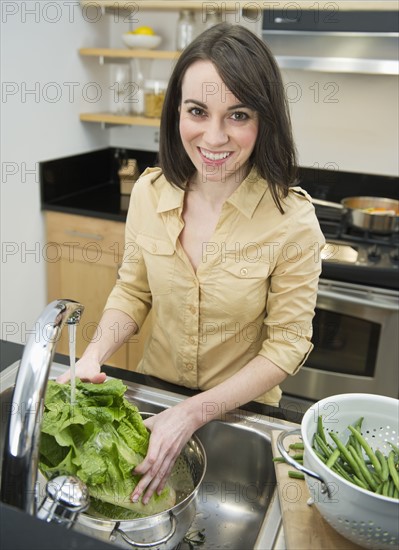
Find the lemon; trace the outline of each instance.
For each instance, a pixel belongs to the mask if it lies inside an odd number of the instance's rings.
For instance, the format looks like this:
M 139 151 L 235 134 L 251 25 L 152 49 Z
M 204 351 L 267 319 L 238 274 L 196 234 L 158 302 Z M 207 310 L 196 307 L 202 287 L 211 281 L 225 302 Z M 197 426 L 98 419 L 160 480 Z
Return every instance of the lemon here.
M 151 27 L 147 26 L 140 26 L 142 27 L 138 27 L 135 31 L 134 29 L 133 34 L 148 35 L 155 35 L 155 33 L 153 29 Z

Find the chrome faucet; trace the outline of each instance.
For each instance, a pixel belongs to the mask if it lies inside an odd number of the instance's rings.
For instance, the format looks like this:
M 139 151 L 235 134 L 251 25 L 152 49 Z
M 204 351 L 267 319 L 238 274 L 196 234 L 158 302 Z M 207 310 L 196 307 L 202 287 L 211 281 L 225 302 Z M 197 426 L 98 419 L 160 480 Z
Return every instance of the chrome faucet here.
M 4 453 L 1 478 L 1 500 L 5 503 L 19 508 L 32 515 L 36 515 L 38 510 L 37 481 L 40 436 L 45 394 L 50 371 L 57 343 L 60 337 L 62 329 L 65 324 L 78 324 L 85 306 L 77 302 L 70 300 L 56 300 L 47 305 L 35 324 L 35 330 L 31 333 L 23 352 L 17 375 L 11 406 L 4 449 Z

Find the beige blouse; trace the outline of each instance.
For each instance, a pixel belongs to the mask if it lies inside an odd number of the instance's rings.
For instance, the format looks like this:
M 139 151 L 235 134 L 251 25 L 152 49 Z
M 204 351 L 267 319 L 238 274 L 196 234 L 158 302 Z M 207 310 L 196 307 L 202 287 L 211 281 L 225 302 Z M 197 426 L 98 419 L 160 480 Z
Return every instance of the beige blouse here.
M 283 204 L 285 213 L 281 215 L 274 203 L 267 183 L 253 170 L 224 204 L 220 219 L 211 241 L 204 243 L 202 261 L 195 273 L 180 243 L 179 236 L 184 224 L 182 217 L 184 191 L 169 184 L 158 167 L 146 170 L 134 186 L 127 219 L 124 258 L 116 284 L 108 299 L 105 309 L 114 308 L 125 312 L 141 327 L 151 307 L 154 326 L 138 368 L 139 372 L 152 375 L 167 381 L 194 389 L 206 390 L 229 378 L 257 355 L 263 355 L 289 374 L 295 374 L 311 352 L 312 319 L 314 314 L 321 263 L 320 253 L 324 240 L 309 195 L 298 187 L 292 188 Z M 277 406 L 281 396 L 281 389 L 277 387 L 256 400 Z

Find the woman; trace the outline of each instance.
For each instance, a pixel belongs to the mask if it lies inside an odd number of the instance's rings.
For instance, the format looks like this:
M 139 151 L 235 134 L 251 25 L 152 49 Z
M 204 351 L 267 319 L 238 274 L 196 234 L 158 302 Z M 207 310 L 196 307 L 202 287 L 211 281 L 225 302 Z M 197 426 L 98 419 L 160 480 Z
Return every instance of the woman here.
M 181 449 L 196 430 L 221 414 L 255 399 L 277 406 L 281 395 L 279 385 L 288 375 L 296 373 L 312 349 L 310 340 L 320 267 L 319 251 L 324 242 L 310 199 L 300 188 L 295 188 L 296 162 L 288 110 L 279 70 L 266 45 L 251 32 L 241 26 L 222 23 L 203 33 L 182 53 L 171 76 L 162 114 L 160 138 L 160 168 L 147 169 L 133 188 L 127 221 L 125 257 L 115 286 L 108 300 L 100 325 L 101 340 L 89 345 L 76 367 L 78 377 L 98 383 L 105 381 L 101 366 L 130 335 L 138 331 L 151 308 L 154 326 L 138 370 L 168 381 L 204 391 L 145 421 L 151 433 L 148 455 L 134 472 L 142 475 L 131 500 L 147 502 L 153 493 L 161 491 Z M 70 377 L 67 373 L 58 379 L 64 383 Z

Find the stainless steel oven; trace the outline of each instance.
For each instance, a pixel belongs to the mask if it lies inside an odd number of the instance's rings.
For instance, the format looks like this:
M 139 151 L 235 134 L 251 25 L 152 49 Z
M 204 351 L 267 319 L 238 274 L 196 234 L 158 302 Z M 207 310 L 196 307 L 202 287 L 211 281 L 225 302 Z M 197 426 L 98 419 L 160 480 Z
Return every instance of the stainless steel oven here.
M 399 398 L 399 372 L 398 355 L 399 326 L 398 291 L 343 282 L 320 279 L 316 312 L 313 324 L 313 340 L 314 348 L 307 361 L 297 375 L 287 379 L 282 386 L 284 393 L 295 395 L 307 400 L 316 401 L 330 395 L 351 392 L 360 392 L 384 395 Z
M 376 234 L 353 227 L 345 211 L 323 205 L 323 201 L 339 202 L 346 197 L 361 195 L 399 199 L 398 178 L 392 177 L 303 168 L 301 172 L 301 184 L 319 204 L 315 201 L 316 213 L 327 244 L 322 253 L 323 263 L 313 327 L 313 340 L 314 348 L 305 364 L 295 376 L 288 377 L 281 386 L 283 393 L 282 406 L 293 406 L 298 403 L 302 412 L 312 403 L 334 394 L 357 392 L 379 394 L 399 399 L 399 231 Z

